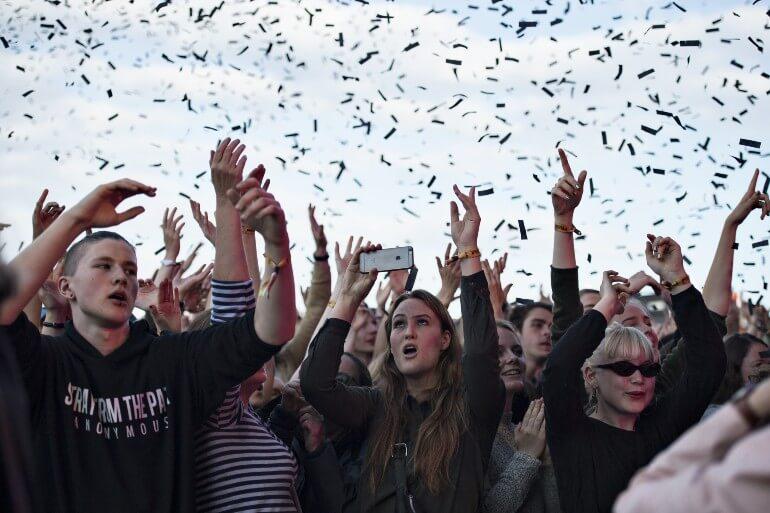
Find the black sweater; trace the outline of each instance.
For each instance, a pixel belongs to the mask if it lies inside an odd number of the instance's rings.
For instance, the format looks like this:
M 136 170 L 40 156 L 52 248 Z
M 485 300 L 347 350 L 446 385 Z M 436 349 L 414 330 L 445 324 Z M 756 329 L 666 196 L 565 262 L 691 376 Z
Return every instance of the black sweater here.
M 484 482 L 489 457 L 504 403 L 504 389 L 498 373 L 497 345 L 498 341 L 487 285 L 483 273 L 461 278 L 461 303 L 465 341 L 462 365 L 463 369 L 466 401 L 469 413 L 469 429 L 461 436 L 459 449 L 452 459 L 450 470 L 450 485 L 436 495 L 430 494 L 414 476 L 410 458 L 408 482 L 410 491 L 415 496 L 416 510 L 422 513 L 473 513 L 482 509 Z M 308 356 L 301 369 L 301 386 L 306 398 L 317 410 L 337 424 L 352 429 L 363 429 L 368 437 L 374 434 L 384 413 L 381 394 L 377 388 L 346 386 L 335 380 L 349 323 L 331 318 L 322 328 L 311 345 Z M 382 482 L 373 494 L 370 488 L 368 471 L 364 470 L 358 485 L 358 510 L 364 512 L 381 512 L 394 513 L 395 509 L 395 481 L 392 464 L 389 464 Z M 402 439 L 408 446 L 408 454 L 412 455 L 419 427 L 432 411 L 429 403 L 419 404 L 408 396 L 406 405 L 407 423 Z
M 65 334 L 58 337 L 42 336 L 23 314 L 5 330 L 16 355 L 30 402 L 33 447 L 41 489 L 40 493 L 45 512 L 174 512 L 194 510 L 193 483 L 193 435 L 196 428 L 223 400 L 224 392 L 253 373 L 281 347 L 261 342 L 255 334 L 253 311 L 242 318 L 203 330 L 157 337 L 149 332 L 145 322 L 135 322 L 125 343 L 109 355 L 103 356 L 68 323 Z
M 693 286 L 673 297 L 673 308 L 676 321 L 684 337 L 682 345 L 684 368 L 678 380 L 666 396 L 646 409 L 637 421 L 635 431 L 625 431 L 586 416 L 583 410 L 583 384 L 581 366 L 603 339 L 607 323 L 602 314 L 596 311 L 588 312 L 566 332 L 549 357 L 544 372 L 544 397 L 546 408 L 547 438 L 556 473 L 561 504 L 564 512 L 610 512 L 615 499 L 626 487 L 633 474 L 699 420 L 719 386 L 725 370 L 726 360 L 722 341 L 699 293 Z

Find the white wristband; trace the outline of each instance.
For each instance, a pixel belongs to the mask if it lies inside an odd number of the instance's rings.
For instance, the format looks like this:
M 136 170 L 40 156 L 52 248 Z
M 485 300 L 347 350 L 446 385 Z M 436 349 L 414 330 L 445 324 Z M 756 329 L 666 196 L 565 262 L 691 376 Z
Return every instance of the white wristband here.
M 172 266 L 177 264 L 177 262 L 173 260 L 167 259 L 162 259 L 161 264 L 164 266 Z

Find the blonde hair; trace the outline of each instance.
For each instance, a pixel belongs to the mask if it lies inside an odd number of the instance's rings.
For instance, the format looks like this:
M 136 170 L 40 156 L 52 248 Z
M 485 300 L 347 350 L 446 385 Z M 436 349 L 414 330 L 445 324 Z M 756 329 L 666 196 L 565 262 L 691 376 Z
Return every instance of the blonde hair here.
M 605 336 L 593 353 L 584 363 L 583 370 L 588 368 L 618 360 L 630 360 L 635 358 L 640 354 L 644 356 L 646 361 L 657 362 L 661 359 L 659 353 L 648 339 L 638 328 L 624 326 L 616 322 L 606 328 Z M 590 412 L 594 410 L 597 402 L 596 389 L 589 389 L 589 400 L 586 410 Z

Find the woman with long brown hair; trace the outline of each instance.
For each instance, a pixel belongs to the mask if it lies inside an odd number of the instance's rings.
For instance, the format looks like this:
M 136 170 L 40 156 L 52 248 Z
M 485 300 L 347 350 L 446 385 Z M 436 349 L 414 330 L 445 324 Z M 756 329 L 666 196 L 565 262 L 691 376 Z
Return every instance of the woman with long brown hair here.
M 386 327 L 389 348 L 376 387 L 346 386 L 335 379 L 347 331 L 358 306 L 370 291 L 376 279 L 376 270 L 364 275 L 359 270 L 360 253 L 377 250 L 379 246 L 368 245 L 355 253 L 345 274 L 330 317 L 313 342 L 300 374 L 302 389 L 306 399 L 321 413 L 340 426 L 364 431 L 364 471 L 359 481 L 357 503 L 352 509 L 367 512 L 473 512 L 481 510 L 485 474 L 504 400 L 504 392 L 497 368 L 497 335 L 487 284 L 481 268 L 477 240 L 480 221 L 473 188 L 468 196 L 454 188 L 466 211 L 462 221 L 454 201 L 451 210 L 451 230 L 462 268 L 461 300 L 465 346 L 461 347 L 450 316 L 441 302 L 430 293 L 420 290 L 404 294 L 394 302 Z

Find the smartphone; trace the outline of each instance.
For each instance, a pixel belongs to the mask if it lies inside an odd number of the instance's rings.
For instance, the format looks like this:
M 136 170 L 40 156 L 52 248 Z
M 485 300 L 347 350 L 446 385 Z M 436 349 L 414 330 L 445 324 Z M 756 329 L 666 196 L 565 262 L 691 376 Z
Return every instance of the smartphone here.
M 414 265 L 413 256 L 413 249 L 410 245 L 405 247 L 388 248 L 369 253 L 362 253 L 360 261 L 360 273 L 367 273 L 376 267 L 379 272 L 406 269 L 410 268 Z

